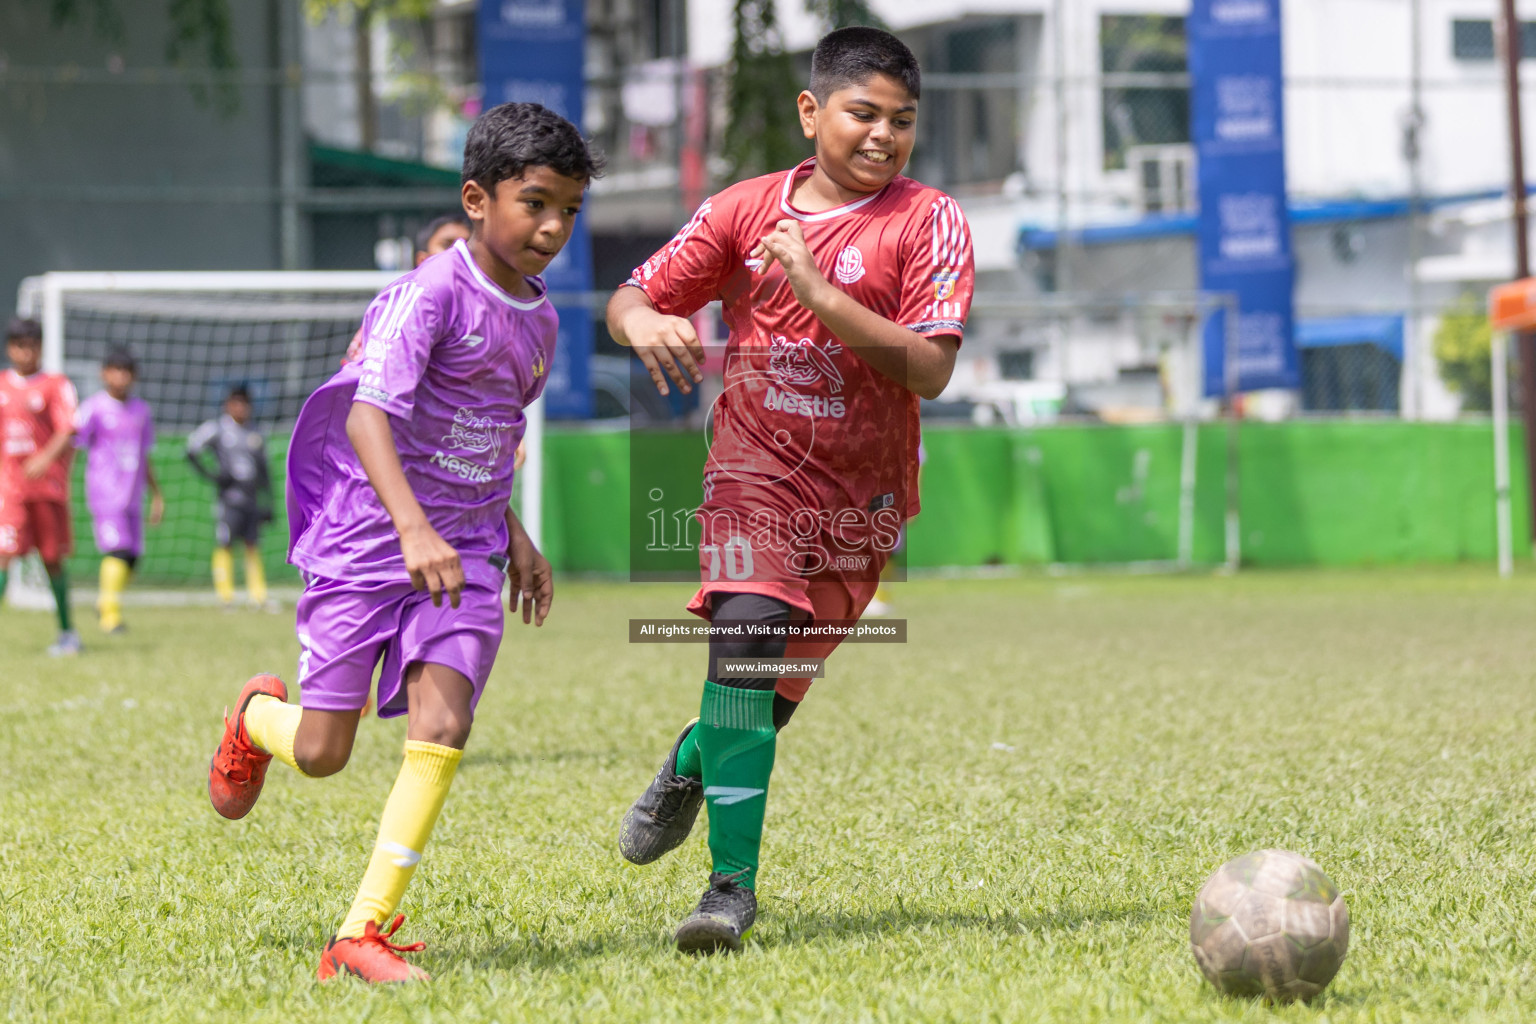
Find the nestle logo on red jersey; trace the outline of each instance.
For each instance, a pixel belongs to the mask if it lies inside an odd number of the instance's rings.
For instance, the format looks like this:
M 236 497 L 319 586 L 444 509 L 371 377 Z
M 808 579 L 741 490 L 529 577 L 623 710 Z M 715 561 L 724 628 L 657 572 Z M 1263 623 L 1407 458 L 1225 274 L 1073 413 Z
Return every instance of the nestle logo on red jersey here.
M 763 405 L 765 409 L 803 416 L 808 418 L 821 417 L 844 418 L 846 414 L 846 404 L 842 399 L 818 396 L 800 395 L 788 391 L 782 392 L 769 384 Z

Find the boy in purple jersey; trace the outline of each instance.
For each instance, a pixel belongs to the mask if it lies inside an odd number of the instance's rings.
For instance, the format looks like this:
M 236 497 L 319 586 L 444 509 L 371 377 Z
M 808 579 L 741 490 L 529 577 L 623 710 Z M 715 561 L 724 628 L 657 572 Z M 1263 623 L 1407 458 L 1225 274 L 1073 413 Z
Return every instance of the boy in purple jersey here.
M 403 277 L 375 299 L 364 318 L 364 359 L 343 369 L 309 398 L 296 423 L 287 467 L 291 559 L 307 580 L 297 611 L 301 703 L 288 705 L 286 686 L 274 676 L 258 675 L 244 686 L 209 771 L 210 797 L 220 815 L 239 819 L 255 804 L 273 755 L 308 778 L 334 774 L 346 764 L 375 669 L 383 662 L 376 693 L 380 717 L 409 715 L 405 761 L 382 815 L 377 844 L 350 912 L 322 953 L 317 975 L 323 981 L 343 972 L 375 983 L 427 977 L 397 954 L 422 948 L 389 942 L 403 917 L 379 931 L 398 905 L 448 793 L 503 632 L 500 586 L 508 573 L 525 623 L 542 624 L 552 601 L 551 571 L 509 508 L 513 479 L 512 456 L 525 429 L 524 410 L 545 388 L 558 326 L 539 275 L 567 241 L 588 184 L 601 167 L 573 125 L 537 104 L 513 103 L 487 110 L 470 129 L 462 174 L 462 200 L 474 227 L 470 239 Z
M 84 476 L 87 505 L 93 520 L 95 543 L 102 556 L 99 574 L 98 620 L 103 633 L 118 634 L 125 630 L 121 615 L 121 596 L 143 551 L 144 533 L 143 499 L 146 487 L 151 495 L 149 525 L 159 525 L 164 511 L 163 496 L 148 458 L 156 437 L 149 404 L 131 393 L 136 379 L 136 362 L 126 348 L 115 348 L 106 355 L 100 372 L 105 389 L 87 398 L 77 410 L 75 445 L 87 452 Z

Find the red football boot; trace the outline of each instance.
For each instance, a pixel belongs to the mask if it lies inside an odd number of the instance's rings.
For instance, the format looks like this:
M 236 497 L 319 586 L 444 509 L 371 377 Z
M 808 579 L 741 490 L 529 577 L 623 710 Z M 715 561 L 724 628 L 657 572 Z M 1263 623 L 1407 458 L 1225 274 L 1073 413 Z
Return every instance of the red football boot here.
M 377 924 L 371 921 L 366 924 L 364 935 L 359 938 L 332 938 L 325 947 L 316 974 L 318 980 L 327 981 L 341 974 L 347 974 L 370 983 L 382 983 L 431 980 L 427 972 L 409 963 L 397 954 L 405 952 L 419 952 L 425 948 L 425 942 L 397 946 L 389 941 L 403 923 L 404 915 L 397 915 L 387 933 L 380 933 Z
M 278 677 L 268 674 L 259 674 L 248 681 L 240 692 L 235 713 L 232 719 L 226 708 L 223 738 L 210 764 L 209 775 L 209 793 L 214 809 L 227 819 L 240 819 L 250 811 L 260 794 L 272 755 L 261 750 L 252 744 L 244 726 L 243 717 L 250 699 L 258 694 L 266 694 L 282 701 L 288 700 L 286 686 Z

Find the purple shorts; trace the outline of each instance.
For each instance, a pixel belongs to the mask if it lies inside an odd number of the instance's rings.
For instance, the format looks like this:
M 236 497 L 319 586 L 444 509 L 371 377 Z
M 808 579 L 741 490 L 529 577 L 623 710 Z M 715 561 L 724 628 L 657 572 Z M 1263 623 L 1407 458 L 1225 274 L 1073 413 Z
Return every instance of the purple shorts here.
M 103 554 L 125 550 L 135 557 L 142 556 L 144 532 L 142 511 L 137 510 L 125 510 L 105 515 L 93 515 L 94 537 L 97 549 Z
M 433 605 L 429 591 L 414 589 L 408 581 L 344 581 L 312 576 L 298 602 L 296 630 L 301 647 L 298 674 L 302 707 L 331 711 L 363 709 L 377 665 L 384 662 L 377 686 L 377 708 L 381 719 L 406 714 L 405 671 L 413 662 L 441 664 L 466 676 L 473 684 L 472 708 L 477 705 L 497 654 L 505 622 L 500 589 L 471 581 L 463 588 L 459 609 L 452 609 L 445 597 L 440 608 Z

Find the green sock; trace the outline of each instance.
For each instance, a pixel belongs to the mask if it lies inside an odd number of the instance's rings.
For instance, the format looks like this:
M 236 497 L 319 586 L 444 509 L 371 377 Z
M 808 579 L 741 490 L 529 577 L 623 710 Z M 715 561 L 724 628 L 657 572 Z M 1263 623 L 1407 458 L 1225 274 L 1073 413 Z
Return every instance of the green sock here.
M 679 746 L 675 769 L 677 775 L 694 779 L 702 779 L 702 763 L 698 747 L 699 731 L 695 728 L 690 731 Z M 779 733 L 798 707 L 798 702 L 780 696 L 775 693 L 773 701 L 774 730 Z
M 695 728 L 709 813 L 709 843 L 715 872 L 729 874 L 746 870 L 738 884 L 754 889 L 766 804 L 766 793 L 775 758 L 776 738 L 772 715 L 774 691 L 733 688 L 705 682 L 699 723 Z
M 696 724 L 679 746 L 675 770 L 678 775 L 694 779 L 702 779 L 702 762 L 698 742 L 700 731 Z
M 55 599 L 57 616 L 61 631 L 69 631 L 71 627 L 71 621 L 68 594 L 68 579 L 66 571 L 61 570 L 58 575 L 50 578 L 50 585 Z
M 3 600 L 8 584 L 8 577 L 9 575 L 8 568 L 4 569 L 0 569 L 0 600 Z

